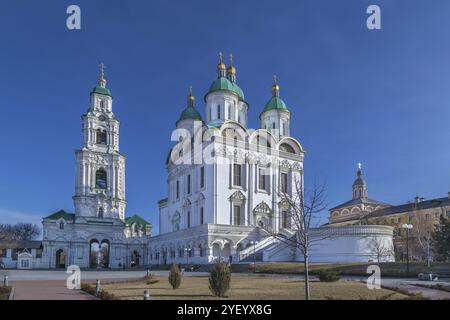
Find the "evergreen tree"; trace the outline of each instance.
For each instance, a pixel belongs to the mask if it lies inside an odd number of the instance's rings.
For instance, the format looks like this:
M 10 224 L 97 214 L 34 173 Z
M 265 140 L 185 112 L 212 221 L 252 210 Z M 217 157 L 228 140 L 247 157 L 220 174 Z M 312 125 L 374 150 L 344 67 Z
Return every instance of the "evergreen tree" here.
M 432 235 L 432 239 L 433 247 L 437 260 L 444 261 L 450 260 L 450 219 L 447 219 L 442 216 L 441 215 L 440 222 L 436 227 Z
M 168 279 L 169 282 L 174 290 L 178 288 L 179 288 L 180 284 L 181 284 L 182 276 L 180 271 L 178 267 L 174 262 L 171 267 L 170 272 Z
M 226 292 L 229 290 L 230 286 L 231 275 L 230 264 L 221 261 L 216 263 L 210 271 L 209 281 L 210 287 L 209 285 L 210 290 L 215 296 L 220 297 L 226 297 Z

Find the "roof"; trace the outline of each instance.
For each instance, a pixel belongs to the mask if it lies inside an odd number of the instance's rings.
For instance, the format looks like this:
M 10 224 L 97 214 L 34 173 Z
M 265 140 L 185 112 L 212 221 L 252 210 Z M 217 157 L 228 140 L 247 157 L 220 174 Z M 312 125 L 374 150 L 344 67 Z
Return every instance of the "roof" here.
M 125 223 L 126 225 L 130 225 L 134 223 L 142 225 L 150 225 L 152 224 L 148 222 L 138 215 L 134 215 L 125 219 Z
M 417 203 L 415 202 L 396 206 L 392 206 L 374 211 L 366 217 L 370 218 L 390 215 L 407 212 L 415 210 L 421 210 L 440 207 L 445 206 L 450 206 L 450 197 L 443 197 L 445 198 L 440 198 L 422 201 Z
M 185 108 L 181 114 L 181 115 L 178 121 L 186 120 L 190 119 L 195 120 L 202 120 L 200 113 L 192 106 L 189 106 Z
M 282 99 L 278 96 L 273 96 L 266 104 L 264 109 L 263 112 L 265 112 L 271 110 L 282 110 L 287 111 L 289 112 L 286 105 Z
M 0 248 L 5 249 L 19 249 L 24 248 L 33 249 L 37 249 L 41 247 L 42 246 L 42 242 L 41 241 L 27 240 L 20 240 L 18 241 L 0 242 Z
M 215 80 L 214 81 L 211 85 L 207 94 L 217 91 L 223 91 L 221 90 L 229 91 L 235 94 L 239 97 L 240 100 L 245 101 L 243 92 L 241 88 L 235 83 L 231 82 L 230 80 L 225 77 L 221 76 Z
M 98 85 L 93 89 L 92 93 L 95 93 L 104 95 L 111 96 L 110 90 L 99 85 Z
M 58 219 L 62 218 L 67 221 L 74 221 L 75 219 L 75 214 L 67 213 L 64 210 L 60 210 L 48 216 L 43 218 L 43 219 L 54 220 L 58 220 Z
M 346 207 L 354 205 L 364 204 L 368 205 L 369 204 L 380 205 L 387 206 L 391 206 L 390 204 L 384 203 L 384 202 L 368 198 L 356 198 L 339 205 L 330 209 L 330 211 Z

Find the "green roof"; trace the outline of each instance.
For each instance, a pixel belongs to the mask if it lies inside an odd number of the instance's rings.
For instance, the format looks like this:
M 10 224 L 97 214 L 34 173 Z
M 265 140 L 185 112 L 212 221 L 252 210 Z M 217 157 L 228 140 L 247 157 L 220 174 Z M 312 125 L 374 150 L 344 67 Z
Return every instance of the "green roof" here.
M 136 215 L 130 216 L 132 217 L 125 218 L 125 223 L 126 225 L 130 225 L 134 223 L 136 223 L 140 225 L 151 225 L 151 224 L 138 215 L 134 214 Z
M 224 91 L 229 91 L 234 93 L 238 96 L 240 100 L 244 101 L 244 95 L 242 89 L 236 84 L 232 82 L 228 79 L 224 77 L 219 77 L 212 83 L 207 94 L 217 91 L 226 90 Z
M 178 121 L 186 120 L 190 119 L 203 121 L 202 120 L 200 113 L 192 106 L 187 106 L 183 111 Z
M 66 213 L 64 210 L 60 210 L 50 215 L 51 216 L 44 217 L 44 219 L 55 220 L 62 218 L 68 221 L 74 221 L 75 217 L 75 214 Z
M 93 89 L 92 93 L 95 93 L 104 95 L 111 96 L 110 90 L 99 85 L 98 85 Z
M 271 110 L 282 110 L 289 111 L 286 106 L 286 105 L 283 100 L 279 97 L 277 96 L 273 96 L 266 104 L 263 112 Z

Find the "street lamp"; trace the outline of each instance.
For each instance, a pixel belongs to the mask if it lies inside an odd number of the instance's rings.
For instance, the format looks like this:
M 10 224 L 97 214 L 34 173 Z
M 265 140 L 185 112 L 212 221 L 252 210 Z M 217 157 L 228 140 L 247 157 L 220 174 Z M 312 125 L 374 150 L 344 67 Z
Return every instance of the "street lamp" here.
M 409 274 L 409 269 L 410 271 L 409 264 L 409 238 L 410 230 L 414 229 L 412 224 L 403 224 L 402 227 L 404 229 L 406 229 L 407 237 L 407 274 Z
M 258 243 L 258 241 L 251 241 L 251 243 L 253 246 L 253 273 L 257 272 L 256 271 L 256 267 L 255 254 L 255 248 Z
M 192 249 L 190 248 L 185 248 L 186 254 L 186 259 L 188 265 L 189 263 L 189 256 Z

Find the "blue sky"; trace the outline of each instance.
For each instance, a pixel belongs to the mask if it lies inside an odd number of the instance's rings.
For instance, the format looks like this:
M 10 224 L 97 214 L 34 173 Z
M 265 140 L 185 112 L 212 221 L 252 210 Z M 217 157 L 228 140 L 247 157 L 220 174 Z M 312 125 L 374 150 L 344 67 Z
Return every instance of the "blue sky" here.
M 98 79 L 98 63 L 103 62 L 108 66 L 106 77 L 114 98 L 114 111 L 121 122 L 121 150 L 127 157 L 127 215 L 139 213 L 158 227 L 157 201 L 166 195 L 164 162 L 170 143 L 170 134 L 179 115 L 186 104 L 187 87 L 192 83 L 198 108 L 204 116 L 203 96 L 216 76 L 217 52 L 234 53 L 239 83 L 250 104 L 249 127 L 258 127 L 258 115 L 269 98 L 273 73 L 278 76 L 282 96 L 292 112 L 291 134 L 299 139 L 306 150 L 305 171 L 307 184 L 314 180 L 327 181 L 327 196 L 330 207 L 350 199 L 357 161 L 363 163 L 370 197 L 394 204 L 403 203 L 418 195 L 428 198 L 444 196 L 450 190 L 450 30 L 450 2 L 446 0 L 420 1 L 405 0 L 385 1 L 372 0 L 246 1 L 161 1 L 76 0 L 30 1 L 3 1 L 0 16 L 0 222 L 30 221 L 39 222 L 41 217 L 60 209 L 73 210 L 75 162 L 74 151 L 81 146 L 81 115 L 88 108 L 90 91 Z M 372 32 L 366 28 L 366 7 L 377 3 L 382 9 L 382 30 Z M 82 13 L 82 31 L 69 31 L 66 27 L 66 7 L 71 4 L 80 5 Z

